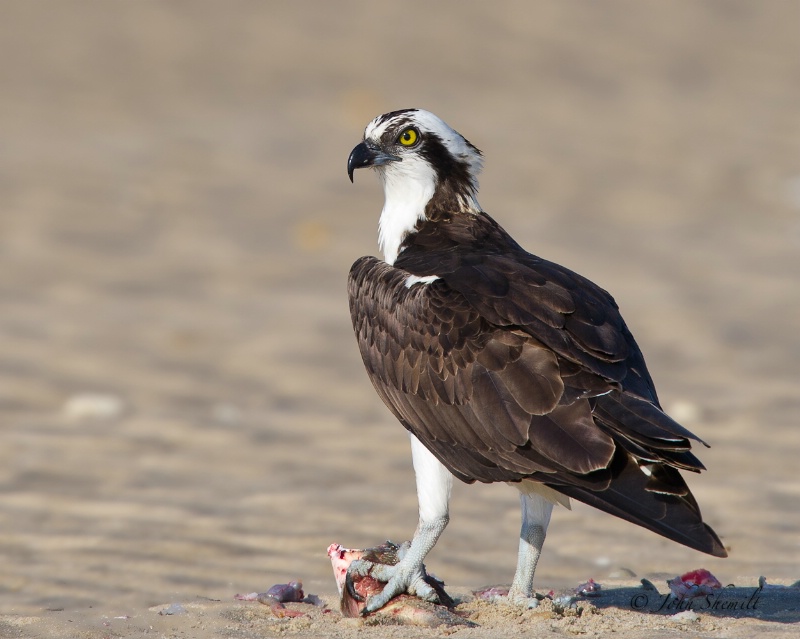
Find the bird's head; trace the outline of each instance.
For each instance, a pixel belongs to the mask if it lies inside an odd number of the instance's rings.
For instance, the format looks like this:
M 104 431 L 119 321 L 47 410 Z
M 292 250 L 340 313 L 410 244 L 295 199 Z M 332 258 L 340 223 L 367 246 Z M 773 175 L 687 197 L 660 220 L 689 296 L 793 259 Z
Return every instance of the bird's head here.
M 478 183 L 477 178 L 483 163 L 481 152 L 461 135 L 433 113 L 419 109 L 405 109 L 378 116 L 366 126 L 363 141 L 354 148 L 348 159 L 348 174 L 352 182 L 354 170 L 369 167 L 376 169 L 384 188 L 385 202 L 380 223 L 379 242 L 388 263 L 393 263 L 407 234 L 413 231 L 419 221 L 433 218 L 442 213 L 481 213 L 476 198 Z

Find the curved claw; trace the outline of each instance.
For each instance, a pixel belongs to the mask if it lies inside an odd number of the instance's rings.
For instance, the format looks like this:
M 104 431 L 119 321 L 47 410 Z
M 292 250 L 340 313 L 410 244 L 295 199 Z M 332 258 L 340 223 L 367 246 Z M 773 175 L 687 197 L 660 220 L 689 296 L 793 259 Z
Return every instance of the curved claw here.
M 348 569 L 345 576 L 345 587 L 347 592 L 355 601 L 360 602 L 364 602 L 365 598 L 357 592 L 352 576 Z

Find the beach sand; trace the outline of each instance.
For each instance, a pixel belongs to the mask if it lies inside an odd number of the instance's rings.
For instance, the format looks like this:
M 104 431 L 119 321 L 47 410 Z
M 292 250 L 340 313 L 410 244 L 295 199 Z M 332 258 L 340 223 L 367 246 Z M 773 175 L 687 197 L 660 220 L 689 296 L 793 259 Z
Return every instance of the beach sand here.
M 800 392 L 800 4 L 789 2 L 506 3 L 20 2 L 0 6 L 0 558 L 0 637 L 269 637 L 562 636 L 671 637 L 690 633 L 708 637 L 797 636 L 800 611 L 798 589 L 765 589 L 755 610 L 697 610 L 698 620 L 676 620 L 653 604 L 636 608 L 642 576 L 666 593 L 666 579 L 702 566 L 738 589 L 726 591 L 729 602 L 752 596 L 760 576 L 785 587 L 800 579 L 800 480 L 798 474 Z M 353 340 L 346 297 L 346 273 L 356 257 L 374 253 L 382 194 L 374 174 L 359 172 L 352 186 L 346 176 L 346 158 L 375 114 L 415 105 L 435 111 L 485 152 L 480 203 L 530 251 L 579 271 L 612 292 L 644 353 L 666 410 L 712 446 L 698 452 L 709 471 L 687 478 L 707 520 L 731 551 L 725 561 L 705 556 L 581 504 L 555 511 L 535 583 L 541 592 L 572 588 L 591 577 L 605 587 L 580 616 L 464 603 L 479 628 L 433 630 L 366 626 L 341 618 L 327 548 L 333 541 L 355 548 L 411 538 L 418 517 L 408 439 L 371 388 Z M 466 601 L 472 588 L 512 580 L 520 519 L 516 492 L 507 486 L 456 485 L 450 525 L 426 564 Z M 232 598 L 297 578 L 327 605 L 296 619 L 277 619 L 266 606 Z M 169 604 L 181 604 L 185 614 L 158 615 Z

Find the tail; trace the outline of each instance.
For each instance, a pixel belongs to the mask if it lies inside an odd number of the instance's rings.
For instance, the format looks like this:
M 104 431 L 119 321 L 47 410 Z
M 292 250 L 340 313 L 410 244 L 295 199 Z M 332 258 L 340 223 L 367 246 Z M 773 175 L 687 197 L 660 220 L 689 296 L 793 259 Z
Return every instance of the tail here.
M 712 528 L 703 522 L 696 501 L 687 487 L 685 495 L 659 493 L 646 489 L 650 479 L 627 453 L 618 450 L 617 457 L 612 464 L 613 479 L 606 487 L 595 491 L 585 486 L 548 484 L 557 491 L 582 502 L 645 528 L 683 545 L 717 557 L 726 557 L 727 553 L 719 538 Z M 672 483 L 686 485 L 678 471 L 673 468 L 662 466 L 660 471 L 672 476 L 668 478 Z
M 705 467 L 690 451 L 690 438 L 705 443 L 670 418 L 652 403 L 623 393 L 612 393 L 594 399 L 593 414 L 595 423 L 615 440 L 617 449 L 609 468 L 593 478 L 591 473 L 582 477 L 580 481 L 548 484 L 559 492 L 657 533 L 686 546 L 717 557 L 726 557 L 727 553 L 716 533 L 703 521 L 698 505 L 678 469 L 700 472 Z

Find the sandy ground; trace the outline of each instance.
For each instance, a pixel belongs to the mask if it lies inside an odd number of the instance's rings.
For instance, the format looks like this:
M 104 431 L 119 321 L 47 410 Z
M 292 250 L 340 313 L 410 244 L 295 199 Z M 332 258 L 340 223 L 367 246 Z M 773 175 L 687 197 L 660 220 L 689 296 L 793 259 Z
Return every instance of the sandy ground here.
M 530 250 L 582 272 L 613 292 L 644 352 L 666 408 L 713 445 L 700 453 L 709 471 L 690 480 L 707 520 L 730 548 L 729 560 L 711 559 L 581 505 L 556 512 L 537 576 L 540 590 L 564 589 L 593 577 L 607 589 L 581 616 L 463 604 L 481 628 L 448 630 L 458 636 L 617 636 L 789 637 L 800 632 L 798 590 L 765 590 L 758 608 L 733 612 L 700 610 L 698 620 L 680 622 L 632 602 L 645 575 L 665 593 L 664 579 L 702 565 L 737 587 L 729 600 L 750 596 L 760 574 L 784 586 L 800 579 L 800 480 L 797 473 L 800 360 L 800 6 L 795 2 L 450 3 L 58 2 L 0 4 L 0 637 L 94 637 L 427 636 L 445 631 L 363 627 L 317 608 L 304 618 L 276 620 L 265 605 L 235 602 L 232 596 L 301 577 L 308 591 L 336 609 L 335 587 L 325 550 L 334 541 L 357 548 L 410 537 L 417 519 L 407 438 L 374 394 L 361 365 L 349 324 L 344 280 L 352 260 L 374 251 L 381 192 L 368 172 L 349 185 L 344 166 L 366 123 L 377 113 L 413 105 L 435 110 L 487 155 L 480 202 Z M 450 526 L 427 564 L 458 591 L 512 579 L 519 520 L 515 492 L 504 486 L 456 486 Z M 183 604 L 185 615 L 158 615 L 170 602 Z

